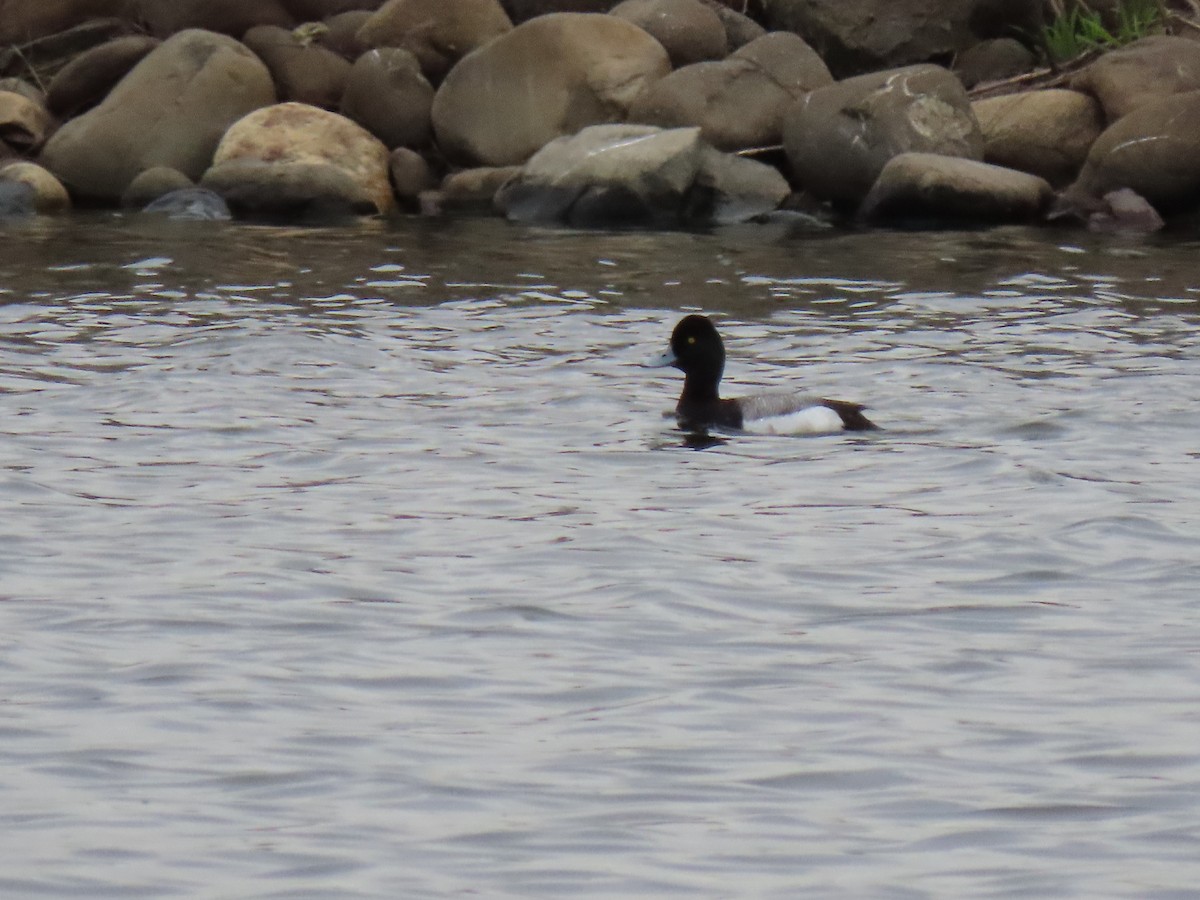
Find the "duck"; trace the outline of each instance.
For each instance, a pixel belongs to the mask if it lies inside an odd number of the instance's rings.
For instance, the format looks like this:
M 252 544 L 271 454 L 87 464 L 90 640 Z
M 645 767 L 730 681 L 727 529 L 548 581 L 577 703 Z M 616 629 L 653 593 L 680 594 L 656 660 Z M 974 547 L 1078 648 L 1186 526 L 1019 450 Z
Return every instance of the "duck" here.
M 847 401 L 808 397 L 792 394 L 766 394 L 734 399 L 722 399 L 718 393 L 725 362 L 724 345 L 718 330 L 708 316 L 690 314 L 681 319 L 673 329 L 668 350 L 648 363 L 652 366 L 676 368 L 684 372 L 685 382 L 674 413 L 681 429 L 691 432 L 706 431 L 711 428 L 769 434 L 829 434 L 847 431 L 870 431 L 879 427 L 864 415 L 864 405 Z

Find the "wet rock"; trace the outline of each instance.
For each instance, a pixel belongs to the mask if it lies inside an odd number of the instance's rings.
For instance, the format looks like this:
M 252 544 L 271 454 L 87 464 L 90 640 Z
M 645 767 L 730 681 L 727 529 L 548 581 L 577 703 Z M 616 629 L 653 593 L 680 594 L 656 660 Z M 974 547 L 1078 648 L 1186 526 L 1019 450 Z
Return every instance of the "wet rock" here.
M 953 70 L 965 87 L 971 88 L 978 84 L 1006 79 L 1031 71 L 1037 63 L 1034 55 L 1025 45 L 1010 36 L 983 41 L 965 50 L 957 56 Z
M 419 198 L 422 193 L 433 190 L 437 185 L 437 178 L 429 162 L 417 152 L 405 147 L 398 147 L 389 155 L 389 171 L 396 196 L 408 210 L 415 211 L 419 205 Z
M 242 40 L 266 65 L 275 83 L 278 97 L 281 101 L 294 101 L 329 109 L 337 108 L 345 88 L 351 64 L 336 53 L 314 42 L 299 29 L 295 32 L 275 26 L 257 26 L 248 30 Z
M 984 161 L 1041 176 L 1057 188 L 1065 185 L 1077 175 L 1091 146 L 1104 128 L 1102 110 L 1092 97 L 1072 90 L 1048 89 L 979 100 L 971 104 L 984 137 Z
M 862 205 L 859 216 L 872 221 L 968 221 L 982 223 L 1033 221 L 1048 207 L 1054 192 L 1045 180 L 1033 175 L 973 160 L 927 153 L 904 153 L 889 159 Z
M 219 221 L 232 219 L 231 211 L 223 198 L 212 190 L 196 187 L 188 187 L 169 191 L 146 205 L 142 211 L 148 214 L 155 214 L 178 220 Z
M 67 190 L 51 173 L 37 164 L 27 161 L 0 164 L 0 182 L 15 182 L 28 186 L 32 192 L 31 202 L 34 210 L 39 213 L 55 213 L 70 210 L 71 202 Z
M 1104 195 L 1101 199 L 1103 207 L 1096 210 L 1088 216 L 1087 225 L 1089 230 L 1100 233 L 1148 234 L 1161 230 L 1164 226 L 1164 220 L 1146 200 L 1132 190 L 1122 189 Z
M 56 74 L 50 83 L 47 92 L 47 103 L 51 111 L 63 118 L 72 118 L 100 103 L 112 88 L 139 62 L 160 44 L 157 39 L 142 35 L 128 35 L 99 45 L 78 56 Z
M 364 127 L 390 148 L 428 146 L 432 136 L 431 109 L 435 91 L 426 79 L 415 56 L 406 50 L 386 47 L 366 52 L 356 60 L 349 75 L 341 104 L 341 112 Z
M 1098 198 L 1126 187 L 1142 196 L 1162 215 L 1195 209 L 1200 203 L 1200 167 L 1195 163 L 1200 157 L 1200 130 L 1195 127 L 1200 118 L 1200 90 L 1155 99 L 1127 114 L 1103 131 L 1093 144 L 1078 178 L 1063 194 L 1059 208 L 1092 211 L 1098 207 Z
M 357 124 L 335 113 L 298 103 L 284 103 L 255 111 L 234 124 L 222 138 L 211 167 L 201 179 L 201 186 L 217 191 L 235 209 L 258 215 L 345 211 L 356 214 L 386 213 L 393 208 L 394 198 L 388 177 L 388 148 Z
M 295 27 L 296 21 L 279 0 L 135 0 L 140 18 L 155 35 L 166 37 L 188 29 L 203 29 L 239 38 L 251 28 L 261 25 L 271 25 L 287 28 Z
M 991 20 L 986 8 L 996 5 L 996 0 L 765 0 L 766 20 L 770 29 L 794 31 L 804 37 L 817 50 L 838 78 L 863 72 L 953 56 L 976 43 L 979 38 L 1000 35 L 980 33 L 982 24 Z M 1032 34 L 1040 33 L 1041 0 L 1004 0 L 1003 18 L 1007 28 Z
M 792 171 L 799 183 L 815 195 L 843 206 L 858 206 L 889 159 L 905 152 L 925 152 L 982 160 L 983 140 L 963 85 L 949 71 L 933 65 L 919 65 L 850 78 L 813 91 L 785 112 L 783 142 Z
M 133 179 L 121 196 L 121 206 L 126 208 L 141 209 L 168 193 L 195 187 L 194 183 L 187 176 L 175 169 L 163 165 L 145 170 Z
M 34 189 L 24 182 L 7 180 L 0 177 L 0 224 L 11 220 L 28 218 L 36 214 L 36 197 Z
M 724 151 L 778 144 L 781 140 L 784 111 L 814 88 L 832 83 L 829 71 L 817 55 L 799 36 L 785 32 L 775 32 L 749 43 L 724 60 L 685 66 L 650 84 L 635 101 L 628 116 L 631 121 L 667 127 L 700 126 L 703 139 Z
M 540 149 L 496 195 L 497 206 L 513 221 L 548 223 L 563 222 L 582 227 L 617 224 L 667 224 L 741 221 L 776 208 L 790 192 L 786 181 L 772 167 L 717 152 L 701 140 L 699 128 L 663 129 L 647 126 L 613 124 L 588 127 L 575 135 L 560 138 Z
M 16 152 L 23 154 L 36 153 L 44 143 L 53 124 L 51 117 L 43 106 L 18 93 L 7 91 L 0 93 L 0 141 Z
M 455 0 L 454 4 L 439 0 L 388 0 L 359 30 L 358 39 L 368 47 L 399 47 L 410 51 L 417 57 L 425 74 L 431 81 L 439 82 L 456 62 L 471 51 L 512 30 L 512 24 L 498 0 Z
M 729 51 L 724 26 L 715 12 L 699 0 L 623 0 L 611 9 L 610 14 L 635 24 L 657 39 L 668 53 L 672 66 L 677 68 L 701 61 L 723 59 Z
M 1165 96 L 1200 89 L 1200 43 L 1181 37 L 1159 35 L 1148 37 L 1104 54 L 1071 80 L 1071 88 L 1094 95 L 1102 105 L 1107 121 L 1111 123 L 1136 110 L 1149 101 Z
M 117 201 L 135 175 L 148 168 L 167 164 L 191 178 L 198 178 L 208 166 L 220 138 L 230 124 L 248 112 L 274 102 L 274 88 L 266 67 L 243 45 L 225 36 L 191 29 L 177 34 L 155 49 L 116 86 L 100 105 L 65 124 L 47 143 L 40 161 L 77 195 L 103 201 Z
M 449 160 L 466 166 L 519 164 L 555 137 L 574 133 L 587 125 L 624 120 L 633 101 L 645 86 L 667 74 L 671 67 L 664 48 L 643 30 L 614 16 L 561 13 L 530 20 L 464 58 L 449 74 L 435 96 L 431 117 L 439 143 Z

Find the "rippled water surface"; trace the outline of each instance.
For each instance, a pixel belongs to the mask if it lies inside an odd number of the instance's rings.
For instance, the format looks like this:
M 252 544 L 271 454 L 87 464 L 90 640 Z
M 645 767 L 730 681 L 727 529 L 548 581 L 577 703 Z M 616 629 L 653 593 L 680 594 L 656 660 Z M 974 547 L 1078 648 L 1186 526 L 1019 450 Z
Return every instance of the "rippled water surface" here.
M 3 897 L 1071 897 L 1200 898 L 1200 336 L 1200 259 L 1196 242 L 1099 239 L 1068 232 L 805 235 L 760 228 L 709 235 L 540 233 L 484 222 L 300 230 L 83 218 L 5 230 L 0 252 L 0 889 Z M 869 402 L 883 432 L 818 438 L 740 436 L 697 450 L 663 417 L 681 386 L 678 372 L 641 367 L 685 309 L 718 316 L 728 344 L 727 391 L 789 386 Z

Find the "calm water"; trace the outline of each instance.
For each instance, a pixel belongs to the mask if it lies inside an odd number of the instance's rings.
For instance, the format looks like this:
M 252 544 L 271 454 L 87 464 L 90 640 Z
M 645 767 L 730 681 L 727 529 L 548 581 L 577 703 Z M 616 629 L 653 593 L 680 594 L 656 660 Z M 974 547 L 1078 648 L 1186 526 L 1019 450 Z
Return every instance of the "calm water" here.
M 311 231 L 79 219 L 5 230 L 0 250 L 0 892 L 2 897 L 1200 898 L 1200 445 L 1200 244 L 1026 232 L 807 236 L 760 228 L 705 236 L 517 231 L 495 221 Z M 719 315 L 729 350 L 728 392 L 789 385 L 870 403 L 882 433 L 816 438 L 736 437 L 703 450 L 689 449 L 664 416 L 681 386 L 678 372 L 642 368 L 684 309 Z

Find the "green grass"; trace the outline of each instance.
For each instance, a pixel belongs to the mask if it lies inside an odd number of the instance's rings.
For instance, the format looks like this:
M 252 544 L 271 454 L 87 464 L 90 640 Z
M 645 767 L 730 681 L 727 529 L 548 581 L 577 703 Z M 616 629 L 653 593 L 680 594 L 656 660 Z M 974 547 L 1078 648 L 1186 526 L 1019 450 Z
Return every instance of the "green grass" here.
M 1125 0 L 1119 7 L 1113 23 L 1106 25 L 1102 16 L 1082 2 L 1077 2 L 1046 26 L 1043 33 L 1047 50 L 1056 62 L 1070 61 L 1090 51 L 1109 49 L 1125 45 L 1157 31 L 1163 23 L 1164 13 L 1161 0 Z

